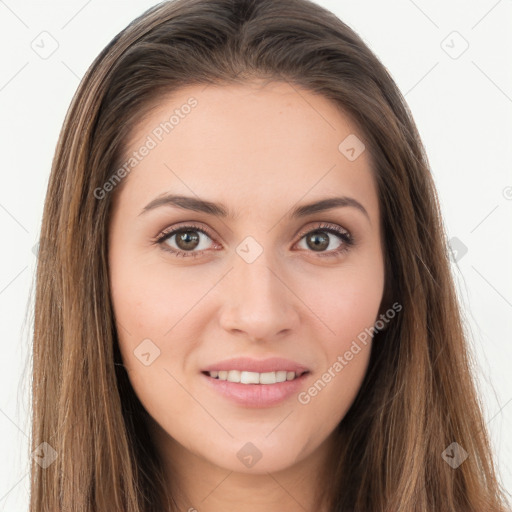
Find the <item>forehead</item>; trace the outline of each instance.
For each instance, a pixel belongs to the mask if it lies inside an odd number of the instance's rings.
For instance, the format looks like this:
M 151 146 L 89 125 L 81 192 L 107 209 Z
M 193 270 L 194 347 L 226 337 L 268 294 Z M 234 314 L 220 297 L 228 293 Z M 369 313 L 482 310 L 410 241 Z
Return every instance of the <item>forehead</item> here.
M 142 207 L 157 195 L 167 192 L 182 193 L 225 203 L 237 214 L 244 210 L 254 213 L 253 207 L 266 210 L 278 205 L 290 207 L 302 199 L 307 202 L 328 196 L 341 195 L 357 197 L 373 215 L 377 215 L 377 197 L 369 153 L 366 149 L 355 159 L 347 158 L 344 141 L 360 141 L 365 138 L 350 118 L 325 97 L 284 82 L 256 82 L 240 85 L 202 85 L 188 86 L 159 99 L 152 110 L 134 129 L 127 146 L 126 161 L 137 151 L 139 156 L 123 186 L 121 198 Z M 140 157 L 143 146 L 150 148 Z

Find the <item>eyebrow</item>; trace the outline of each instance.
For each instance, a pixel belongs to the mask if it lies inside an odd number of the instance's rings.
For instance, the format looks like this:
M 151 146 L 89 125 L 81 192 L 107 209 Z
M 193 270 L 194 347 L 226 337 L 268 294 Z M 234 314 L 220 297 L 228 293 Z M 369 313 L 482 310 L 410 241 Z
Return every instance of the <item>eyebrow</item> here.
M 188 196 L 169 194 L 164 194 L 154 199 L 144 207 L 139 216 L 151 210 L 164 206 L 172 206 L 187 210 L 205 213 L 222 218 L 235 218 L 238 216 L 221 203 L 216 203 Z M 301 218 L 313 214 L 340 207 L 351 207 L 356 209 L 363 213 L 371 223 L 368 212 L 360 202 L 350 197 L 342 196 L 338 197 L 327 198 L 314 202 L 296 207 L 287 216 L 290 218 Z

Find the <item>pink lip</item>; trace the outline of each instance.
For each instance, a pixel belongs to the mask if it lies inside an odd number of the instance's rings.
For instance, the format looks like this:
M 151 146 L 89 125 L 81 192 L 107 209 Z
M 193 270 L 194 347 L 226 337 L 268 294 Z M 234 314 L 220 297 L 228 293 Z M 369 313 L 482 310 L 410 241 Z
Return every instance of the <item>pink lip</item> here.
M 212 389 L 240 406 L 256 408 L 263 408 L 277 405 L 284 401 L 292 396 L 296 396 L 304 385 L 304 381 L 309 377 L 310 373 L 308 372 L 292 380 L 268 385 L 258 384 L 248 384 L 234 383 L 213 378 L 205 373 L 201 373 L 201 377 L 205 379 L 206 383 Z
M 202 372 L 235 370 L 242 371 L 248 371 L 262 373 L 278 371 L 292 371 L 299 375 L 304 372 L 309 371 L 307 367 L 288 359 L 280 358 L 276 357 L 259 360 L 247 357 L 241 357 L 222 361 L 211 365 L 203 369 Z
M 241 406 L 261 408 L 277 405 L 292 396 L 298 394 L 310 372 L 307 367 L 289 359 L 274 357 L 260 360 L 247 357 L 239 357 L 215 363 L 202 370 L 202 377 L 206 380 L 207 386 Z M 292 380 L 268 385 L 262 384 L 246 384 L 229 382 L 210 377 L 207 372 L 216 371 L 230 371 L 228 370 L 248 371 L 262 373 L 280 371 L 292 371 L 301 376 Z

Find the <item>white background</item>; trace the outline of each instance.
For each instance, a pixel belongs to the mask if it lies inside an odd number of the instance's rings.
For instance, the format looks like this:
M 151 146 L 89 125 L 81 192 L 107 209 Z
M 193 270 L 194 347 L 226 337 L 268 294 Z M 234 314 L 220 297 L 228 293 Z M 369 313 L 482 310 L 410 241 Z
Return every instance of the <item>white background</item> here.
M 409 104 L 428 153 L 449 237 L 468 250 L 452 267 L 473 339 L 472 343 L 485 412 L 503 485 L 512 492 L 512 381 L 510 364 L 512 357 L 512 153 L 512 0 L 451 1 L 399 0 L 393 2 L 324 0 L 318 1 L 357 31 L 390 71 Z M 0 482 L 0 511 L 27 511 L 29 486 L 29 415 L 31 315 L 27 315 L 35 265 L 33 247 L 37 242 L 52 157 L 64 116 L 81 77 L 101 49 L 130 21 L 157 2 L 149 0 L 74 0 L 50 1 L 0 0 L 0 139 L 1 143 L 0 222 L 2 241 L 0 268 Z M 42 31 L 49 33 L 59 47 L 45 60 L 32 49 L 45 37 L 45 48 L 51 48 L 51 40 Z

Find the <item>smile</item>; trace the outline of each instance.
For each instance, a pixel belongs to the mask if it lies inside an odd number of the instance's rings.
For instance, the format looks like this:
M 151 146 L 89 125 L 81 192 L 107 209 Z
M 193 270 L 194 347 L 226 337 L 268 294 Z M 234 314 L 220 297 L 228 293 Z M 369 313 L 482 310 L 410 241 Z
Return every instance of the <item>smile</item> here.
M 235 405 L 250 408 L 267 408 L 280 405 L 298 395 L 305 386 L 305 381 L 311 375 L 309 371 L 297 374 L 291 371 L 278 371 L 261 373 L 235 370 L 223 371 L 205 371 L 200 374 L 208 388 L 215 394 Z
M 302 372 L 298 373 L 284 370 L 260 373 L 256 372 L 248 371 L 231 370 L 227 371 L 216 371 L 204 372 L 212 378 L 233 383 L 250 384 L 256 384 L 269 385 L 293 380 L 308 372 Z

